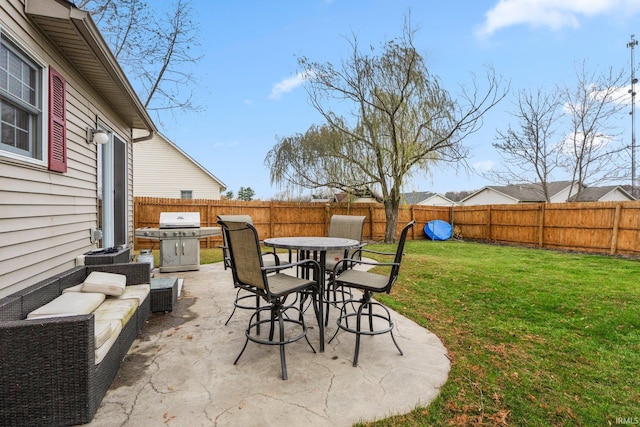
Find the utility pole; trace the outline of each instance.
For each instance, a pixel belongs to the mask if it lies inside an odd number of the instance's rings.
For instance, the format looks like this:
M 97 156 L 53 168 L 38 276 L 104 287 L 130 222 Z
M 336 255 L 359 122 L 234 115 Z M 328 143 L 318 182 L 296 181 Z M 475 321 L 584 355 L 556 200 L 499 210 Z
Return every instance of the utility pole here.
M 630 113 L 632 122 L 631 131 L 632 129 L 631 142 L 631 193 L 633 197 L 637 197 L 636 180 L 636 161 L 635 124 L 635 84 L 639 81 L 635 76 L 634 49 L 638 44 L 633 33 L 631 36 L 631 41 L 627 43 L 626 47 L 630 48 L 631 56 L 631 88 L 629 92 L 631 95 L 631 111 Z

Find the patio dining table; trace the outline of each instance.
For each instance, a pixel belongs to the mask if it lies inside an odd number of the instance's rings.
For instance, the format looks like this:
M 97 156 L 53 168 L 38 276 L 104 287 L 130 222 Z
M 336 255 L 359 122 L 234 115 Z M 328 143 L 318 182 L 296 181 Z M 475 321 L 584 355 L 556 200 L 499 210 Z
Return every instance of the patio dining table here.
M 357 240 L 333 237 L 319 237 L 309 236 L 307 237 L 288 237 L 268 238 L 263 241 L 264 245 L 269 247 L 299 251 L 297 252 L 307 258 L 307 253 L 313 253 L 313 259 L 318 260 L 320 267 L 320 277 L 317 278 L 319 286 L 319 318 L 318 320 L 320 340 L 320 352 L 324 352 L 324 305 L 326 253 L 330 250 L 346 250 L 360 245 Z

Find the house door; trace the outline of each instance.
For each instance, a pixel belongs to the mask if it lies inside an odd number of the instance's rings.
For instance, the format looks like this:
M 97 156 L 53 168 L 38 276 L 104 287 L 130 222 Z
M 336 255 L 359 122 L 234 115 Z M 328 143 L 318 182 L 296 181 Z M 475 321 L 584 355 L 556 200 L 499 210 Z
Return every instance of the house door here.
M 127 241 L 127 151 L 126 142 L 113 133 L 109 131 L 109 141 L 105 144 L 98 148 L 98 194 L 100 202 L 99 226 L 103 231 L 102 247 L 107 248 L 120 245 L 125 245 Z

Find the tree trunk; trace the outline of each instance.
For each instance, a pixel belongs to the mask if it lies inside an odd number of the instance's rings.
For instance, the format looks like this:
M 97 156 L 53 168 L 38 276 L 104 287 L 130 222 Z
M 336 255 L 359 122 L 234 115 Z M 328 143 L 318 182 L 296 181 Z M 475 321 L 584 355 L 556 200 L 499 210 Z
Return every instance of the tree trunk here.
M 384 201 L 385 211 L 386 223 L 384 243 L 394 243 L 395 241 L 398 219 L 399 201 L 389 200 Z

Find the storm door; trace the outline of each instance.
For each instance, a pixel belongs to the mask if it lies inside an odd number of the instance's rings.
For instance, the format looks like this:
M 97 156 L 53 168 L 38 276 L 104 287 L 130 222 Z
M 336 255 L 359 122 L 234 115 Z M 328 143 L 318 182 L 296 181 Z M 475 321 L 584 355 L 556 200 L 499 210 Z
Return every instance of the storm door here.
M 126 142 L 113 133 L 109 132 L 109 142 L 98 148 L 98 165 L 99 195 L 101 199 L 100 222 L 99 226 L 103 233 L 102 247 L 107 248 L 127 244 L 127 238 L 127 153 L 127 147 Z

